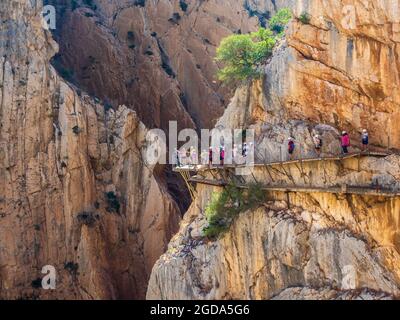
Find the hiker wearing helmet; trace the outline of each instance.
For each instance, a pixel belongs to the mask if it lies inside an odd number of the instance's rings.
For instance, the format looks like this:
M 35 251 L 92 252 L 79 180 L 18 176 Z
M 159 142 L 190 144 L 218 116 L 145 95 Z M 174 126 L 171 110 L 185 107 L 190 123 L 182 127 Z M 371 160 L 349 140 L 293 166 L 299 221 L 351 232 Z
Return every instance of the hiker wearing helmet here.
M 313 140 L 316 152 L 319 158 L 321 155 L 322 144 L 323 145 L 322 139 L 320 135 L 316 134 L 313 138 Z
M 348 148 L 350 147 L 350 138 L 349 134 L 345 131 L 343 131 L 342 134 L 341 139 L 341 143 L 343 154 L 348 154 L 349 152 Z
M 369 142 L 369 134 L 367 130 L 365 128 L 362 132 L 362 138 L 361 136 L 362 142 L 362 149 L 363 151 L 367 151 L 368 150 Z
M 289 137 L 288 140 L 288 151 L 290 160 L 292 160 L 293 155 L 295 150 L 295 146 L 294 139 L 291 137 Z

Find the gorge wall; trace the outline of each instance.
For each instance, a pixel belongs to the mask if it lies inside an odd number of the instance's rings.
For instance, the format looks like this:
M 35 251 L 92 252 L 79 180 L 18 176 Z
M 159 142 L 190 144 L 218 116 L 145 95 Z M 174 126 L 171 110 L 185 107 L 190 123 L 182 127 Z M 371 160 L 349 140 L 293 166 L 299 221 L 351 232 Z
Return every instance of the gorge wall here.
M 0 281 L 0 299 L 28 298 L 87 299 L 123 299 L 144 298 L 151 266 L 165 250 L 170 237 L 176 232 L 181 216 L 180 208 L 166 190 L 165 183 L 152 173 L 158 169 L 147 166 L 141 157 L 145 149 L 144 141 L 147 129 L 132 110 L 122 106 L 115 111 L 109 110 L 85 94 L 74 89 L 59 76 L 48 61 L 59 49 L 49 33 L 42 28 L 41 19 L 42 1 L 13 0 L 0 2 L 0 41 Z M 57 290 L 41 290 L 41 270 L 44 265 L 53 265 L 57 272 Z
M 258 209 L 241 214 L 224 236 L 213 243 L 204 238 L 201 231 L 206 224 L 204 212 L 212 194 L 220 189 L 199 186 L 196 198 L 180 224 L 185 204 L 170 188 L 176 181 L 165 176 L 165 167 L 149 167 L 143 160 L 147 128 L 166 128 L 169 120 L 178 120 L 180 127 L 204 128 L 218 124 L 224 127 L 255 129 L 259 156 L 273 161 L 290 135 L 302 146 L 295 156 L 313 156 L 312 134 L 318 131 L 324 138 L 324 154 L 338 154 L 338 132 L 345 128 L 356 138 L 364 127 L 370 131 L 373 149 L 397 151 L 400 143 L 397 122 L 399 117 L 399 46 L 398 1 L 325 0 L 161 1 L 77 1 L 51 0 L 44 2 L 56 4 L 59 23 L 54 35 L 61 49 L 41 24 L 42 1 L 10 0 L 0 2 L 0 238 L 0 298 L 138 299 L 147 298 L 215 299 L 360 298 L 386 299 L 399 296 L 399 200 L 392 198 L 320 193 L 268 193 L 269 200 Z M 216 65 L 213 59 L 219 40 L 233 32 L 248 32 L 265 23 L 271 13 L 284 6 L 291 6 L 297 18 L 289 26 L 286 37 L 265 67 L 265 79 L 238 89 L 224 113 L 231 92 L 215 80 Z M 365 158 L 359 163 L 354 160 L 308 167 L 305 173 L 292 166 L 288 172 L 273 170 L 271 178 L 265 170 L 253 170 L 254 178 L 267 183 L 318 184 L 323 187 L 347 182 L 368 184 L 374 179 L 386 186 L 397 186 L 400 176 L 398 155 L 381 159 Z M 57 290 L 40 290 L 41 268 L 50 264 L 57 269 Z M 356 289 L 342 290 L 348 266 L 357 271 Z M 343 8 L 353 5 L 355 18 L 354 26 L 343 24 Z M 299 19 L 305 11 L 310 20 Z
M 286 1 L 128 1 L 79 1 L 50 0 L 43 3 L 55 5 L 57 10 L 57 27 L 53 35 L 59 43 L 53 41 L 51 33 L 42 29 L 41 20 L 42 1 L 10 0 L 1 3 L 0 131 L 0 298 L 144 298 L 152 265 L 165 250 L 169 240 L 176 231 L 183 212 L 187 205 L 182 186 L 164 167 L 147 167 L 141 156 L 146 150 L 144 139 L 148 127 L 166 128 L 169 120 L 178 120 L 180 128 L 212 126 L 221 114 L 231 92 L 213 80 L 218 66 L 213 61 L 215 50 L 221 38 L 233 32 L 253 31 Z M 57 291 L 40 291 L 41 268 L 50 264 L 57 269 Z
M 177 121 L 179 129 L 194 128 L 198 129 L 211 128 L 222 114 L 232 94 L 232 90 L 215 80 L 218 66 L 214 60 L 216 48 L 219 44 L 221 39 L 233 33 L 244 33 L 256 30 L 260 22 L 264 24 L 268 17 L 289 1 L 216 1 L 184 0 L 138 1 L 134 0 L 114 1 L 95 0 L 91 1 L 48 0 L 44 2 L 55 5 L 57 12 L 57 27 L 53 34 L 60 47 L 59 53 L 52 59 L 52 63 L 61 75 L 78 88 L 103 101 L 107 109 L 124 105 L 136 112 L 140 120 L 149 128 L 161 128 L 168 132 L 170 121 Z M 169 192 L 179 204 L 182 211 L 186 211 L 190 203 L 190 199 L 183 181 L 167 167 L 157 169 L 157 176 L 166 183 Z
M 237 217 L 228 231 L 214 242 L 203 237 L 202 230 L 207 225 L 205 211 L 213 193 L 221 191 L 220 187 L 198 185 L 196 199 L 182 221 L 179 233 L 172 240 L 167 251 L 154 266 L 147 293 L 147 299 L 387 299 L 399 296 L 399 200 L 396 198 L 349 194 L 331 194 L 327 192 L 267 192 L 268 201 L 255 210 L 244 212 Z M 257 160 L 278 161 L 286 157 L 287 137 L 295 137 L 297 146 L 295 157 L 316 157 L 312 137 L 316 132 L 322 136 L 324 143 L 322 155 L 335 155 L 340 152 L 339 135 L 343 129 L 349 131 L 354 141 L 352 151 L 359 150 L 359 137 L 363 128 L 370 130 L 373 149 L 394 151 L 399 148 L 397 121 L 399 114 L 398 86 L 399 82 L 399 46 L 397 13 L 400 5 L 399 1 L 294 1 L 293 8 L 296 18 L 288 28 L 286 38 L 275 50 L 274 55 L 266 65 L 264 79 L 239 89 L 217 125 L 226 128 L 252 128 L 256 131 Z M 292 165 L 283 170 L 279 165 L 270 169 L 254 167 L 244 178 L 249 184 L 253 180 L 270 185 L 286 185 L 328 187 L 346 183 L 350 185 L 369 185 L 376 180 L 382 186 L 398 188 L 399 174 L 399 155 L 392 155 L 382 159 L 371 157 L 329 162 L 315 162 L 304 166 Z M 349 9 L 354 15 L 354 24 L 351 29 L 342 21 Z M 355 282 L 350 286 L 345 284 L 350 271 Z
M 115 106 L 123 104 L 137 111 L 140 118 L 147 126 L 168 129 L 168 121 L 177 120 L 180 128 L 211 128 L 222 114 L 232 94 L 230 89 L 221 85 L 216 78 L 218 66 L 214 61 L 216 48 L 223 38 L 233 33 L 246 33 L 254 30 L 277 10 L 292 1 L 251 0 L 229 1 L 215 1 L 185 0 L 137 1 L 133 0 L 115 1 L 94 0 L 90 7 L 83 1 L 75 1 L 76 5 L 72 6 L 71 1 L 55 0 L 47 2 L 57 5 L 60 18 L 59 28 L 55 32 L 56 39 L 60 44 L 60 53 L 55 62 L 65 71 L 72 81 L 78 83 L 81 88 Z

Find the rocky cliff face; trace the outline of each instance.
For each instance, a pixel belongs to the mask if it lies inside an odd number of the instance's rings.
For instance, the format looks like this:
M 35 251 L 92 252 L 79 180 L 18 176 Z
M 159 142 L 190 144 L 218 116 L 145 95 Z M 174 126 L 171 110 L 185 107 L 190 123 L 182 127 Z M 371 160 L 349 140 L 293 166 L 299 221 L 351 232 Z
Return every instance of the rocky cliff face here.
M 13 1 L 0 2 L 0 41 L 0 257 L 0 298 L 80 298 L 89 299 L 126 298 L 143 298 L 152 265 L 163 252 L 170 238 L 176 231 L 180 218 L 180 211 L 174 200 L 169 196 L 164 183 L 153 174 L 155 168 L 146 166 L 141 156 L 145 149 L 144 138 L 147 131 L 134 112 L 122 106 L 116 111 L 109 110 L 71 87 L 55 71 L 48 62 L 58 49 L 50 34 L 44 31 L 41 24 L 42 1 Z M 57 289 L 47 291 L 40 289 L 41 268 L 46 265 L 55 266 L 57 273 Z
M 215 1 L 185 0 L 137 1 L 133 0 L 115 1 L 94 0 L 90 7 L 81 1 L 75 1 L 76 5 L 72 6 L 70 1 L 56 0 L 48 2 L 57 5 L 61 21 L 55 33 L 60 46 L 60 53 L 55 62 L 76 82 L 90 93 L 114 105 L 124 104 L 137 111 L 140 118 L 149 127 L 159 127 L 167 129 L 169 120 L 178 120 L 179 128 L 211 128 L 222 114 L 231 94 L 230 90 L 217 82 L 215 77 L 218 67 L 214 60 L 216 48 L 222 38 L 233 33 L 253 31 L 275 11 L 291 1 L 259 1 Z
M 400 204 L 398 199 L 380 197 L 331 194 L 323 191 L 293 192 L 268 192 L 268 201 L 257 210 L 244 212 L 238 217 L 225 235 L 218 241 L 209 241 L 202 236 L 202 231 L 206 224 L 204 213 L 213 193 L 221 191 L 218 187 L 199 186 L 197 199 L 185 217 L 180 231 L 170 243 L 168 252 L 158 261 L 153 270 L 147 295 L 149 299 L 157 298 L 168 299 L 243 299 L 302 298 L 331 299 L 339 297 L 356 298 L 368 291 L 371 298 L 390 297 L 399 295 L 399 278 L 398 267 L 400 260 L 398 243 L 399 231 L 398 217 Z M 249 183 L 255 180 L 271 185 L 319 186 L 325 187 L 344 181 L 353 185 L 369 184 L 372 174 L 399 179 L 399 156 L 394 156 L 379 160 L 366 158 L 359 164 L 357 159 L 344 160 L 339 163 L 292 165 L 283 169 L 279 166 L 268 168 L 254 168 L 252 176 L 245 176 Z M 346 278 L 354 274 L 354 287 L 346 291 Z
M 93 0 L 89 2 L 85 1 L 50 0 L 45 2 L 55 5 L 58 15 L 57 28 L 53 33 L 60 46 L 59 54 L 53 58 L 52 63 L 63 77 L 85 91 L 103 101 L 107 108 L 116 107 L 122 104 L 135 111 L 142 122 L 149 128 L 157 127 L 169 131 L 169 121 L 178 121 L 178 129 L 193 128 L 211 128 L 222 114 L 233 92 L 216 81 L 217 65 L 214 60 L 216 48 L 222 38 L 233 33 L 253 31 L 274 12 L 290 1 L 273 2 L 269 0 L 257 1 L 210 1 L 186 0 L 138 1 L 134 0 L 116 1 Z M 182 202 L 181 209 L 186 210 L 190 202 L 183 182 L 167 168 L 159 173 L 161 179 L 167 181 L 168 190 L 174 197 Z
M 182 222 L 180 232 L 172 239 L 167 252 L 154 266 L 146 298 L 184 299 L 385 299 L 399 296 L 399 199 L 393 198 L 359 195 L 345 195 L 314 191 L 268 192 L 268 201 L 255 210 L 242 213 L 219 240 L 211 242 L 202 236 L 202 228 L 206 226 L 205 209 L 214 192 L 221 191 L 218 187 L 198 186 L 198 196 Z M 294 136 L 299 147 L 294 157 L 316 157 L 311 138 L 314 133 L 319 133 L 324 139 L 323 155 L 338 154 L 340 146 L 337 138 L 341 130 L 346 129 L 358 140 L 361 128 L 369 129 L 375 149 L 399 148 L 396 123 L 399 112 L 398 94 L 395 89 L 399 80 L 399 42 L 395 15 L 398 2 L 346 1 L 297 1 L 292 5 L 297 18 L 287 30 L 287 40 L 280 44 L 265 68 L 265 78 L 247 87 L 239 89 L 218 125 L 228 128 L 251 128 L 256 130 L 257 159 L 269 162 L 285 159 L 287 138 Z M 255 168 L 243 178 L 248 182 L 257 181 L 269 185 L 286 185 L 328 187 L 346 183 L 350 185 L 370 185 L 373 180 L 384 186 L 399 186 L 399 156 L 393 155 L 382 160 L 369 157 L 325 163 L 293 164 L 287 167 Z M 355 18 L 351 29 L 343 21 L 343 13 L 351 9 Z M 349 287 L 347 282 L 349 274 L 354 281 Z M 358 148 L 358 141 L 352 147 Z
M 276 99 L 273 105 L 284 106 L 289 118 L 310 120 L 316 122 L 330 124 L 338 128 L 345 128 L 354 135 L 359 134 L 362 127 L 370 130 L 373 144 L 398 149 L 400 145 L 398 129 L 400 99 L 398 90 L 400 69 L 400 39 L 398 15 L 399 1 L 384 1 L 377 3 L 370 1 L 299 1 L 295 9 L 298 16 L 303 12 L 307 12 L 311 18 L 309 23 L 305 24 L 300 21 L 293 23 L 288 33 L 288 49 L 283 51 L 271 70 L 267 70 L 268 77 L 267 86 L 278 91 L 268 90 L 269 99 Z M 286 80 L 280 80 L 275 77 L 285 75 Z M 280 83 L 279 87 L 274 87 L 273 83 Z
M 399 116 L 399 38 L 397 1 L 248 0 L 244 1 L 84 1 L 47 1 L 58 5 L 61 22 L 55 36 L 61 41 L 61 52 L 53 61 L 61 75 L 48 62 L 59 50 L 50 33 L 43 30 L 40 21 L 41 1 L 10 0 L 0 2 L 0 248 L 0 298 L 72 298 L 95 299 L 145 297 L 150 270 L 178 229 L 181 208 L 169 194 L 161 167 L 149 167 L 144 162 L 146 126 L 163 128 L 178 115 L 180 127 L 208 127 L 217 122 L 220 126 L 254 128 L 257 135 L 258 157 L 272 161 L 281 158 L 281 148 L 290 134 L 302 147 L 295 156 L 314 156 L 311 134 L 318 131 L 324 138 L 324 154 L 336 154 L 338 150 L 337 134 L 344 127 L 356 138 L 363 127 L 368 128 L 375 149 L 398 149 L 400 142 L 396 122 Z M 205 225 L 204 210 L 216 188 L 198 186 L 197 198 L 186 215 L 168 250 L 155 265 L 147 292 L 147 298 L 247 299 L 311 299 L 388 299 L 399 295 L 399 200 L 394 198 L 309 192 L 268 192 L 269 200 L 256 210 L 242 213 L 221 240 L 209 243 L 200 232 Z M 287 32 L 287 41 L 281 44 L 265 68 L 265 79 L 237 91 L 230 105 L 219 121 L 230 92 L 213 82 L 217 67 L 213 61 L 215 48 L 221 38 L 233 32 L 253 30 L 278 8 L 288 5 L 293 8 L 298 19 L 306 12 L 311 18 L 294 20 Z M 324 164 L 255 170 L 247 181 L 254 179 L 273 185 L 290 184 L 326 187 L 342 183 L 365 184 L 375 180 L 386 186 L 397 186 L 399 179 L 399 157 L 394 155 L 384 159 L 364 158 Z M 57 289 L 51 292 L 40 289 L 41 268 L 51 264 L 57 269 Z M 343 9 L 355 17 L 355 21 L 343 20 Z M 355 284 L 350 286 L 345 280 L 353 273 Z M 106 102 L 89 97 L 86 91 Z
M 228 2 L 204 1 L 44 1 L 57 7 L 58 20 L 55 35 L 61 46 L 60 52 L 50 33 L 42 29 L 40 18 L 42 1 L 12 1 L 1 2 L 0 130 L 0 298 L 144 298 L 151 266 L 164 251 L 169 240 L 176 231 L 184 201 L 176 202 L 169 194 L 173 180 L 166 181 L 163 167 L 147 167 L 142 158 L 145 148 L 144 139 L 147 129 L 143 124 L 165 128 L 170 120 L 178 120 L 180 127 L 211 126 L 219 116 L 229 92 L 213 81 L 216 68 L 213 58 L 216 46 L 221 38 L 233 32 L 249 32 L 286 2 L 258 1 Z M 40 270 L 45 265 L 53 265 L 57 271 L 57 291 L 40 291 Z M 49 64 L 51 58 L 58 71 Z M 90 98 L 85 92 L 102 100 Z

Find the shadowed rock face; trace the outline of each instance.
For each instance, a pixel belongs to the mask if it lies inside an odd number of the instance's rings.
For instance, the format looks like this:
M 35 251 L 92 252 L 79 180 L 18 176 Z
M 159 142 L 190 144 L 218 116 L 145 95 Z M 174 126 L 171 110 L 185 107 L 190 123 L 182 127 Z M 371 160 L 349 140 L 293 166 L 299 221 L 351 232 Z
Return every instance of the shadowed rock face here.
M 146 149 L 144 141 L 147 129 L 132 110 L 122 106 L 115 111 L 105 111 L 105 106 L 95 102 L 87 95 L 79 94 L 59 76 L 49 62 L 57 50 L 57 45 L 52 39 L 51 34 L 43 30 L 40 17 L 41 1 L 1 1 L 0 6 L 0 36 L 0 179 L 0 298 L 115 299 L 144 298 L 151 266 L 164 251 L 169 240 L 176 231 L 181 215 L 178 206 L 169 194 L 165 185 L 153 174 L 154 168 L 145 165 L 142 156 Z M 41 268 L 46 265 L 55 266 L 57 273 L 57 290 L 40 290 Z
M 147 167 L 143 161 L 145 125 L 164 127 L 179 114 L 181 127 L 212 126 L 222 112 L 221 105 L 230 94 L 213 82 L 216 67 L 212 61 L 213 52 L 220 38 L 240 29 L 244 32 L 252 29 L 277 6 L 292 3 L 298 18 L 304 10 L 312 16 L 309 23 L 294 22 L 288 30 L 287 43 L 283 43 L 267 66 L 265 80 L 239 90 L 219 123 L 227 127 L 254 127 L 260 146 L 275 155 L 289 134 L 294 135 L 308 153 L 312 152 L 311 134 L 318 130 L 325 137 L 324 152 L 335 152 L 338 147 L 335 134 L 344 127 L 355 137 L 363 126 L 370 130 L 372 142 L 378 147 L 387 147 L 386 138 L 391 135 L 390 147 L 399 147 L 398 135 L 398 25 L 391 22 L 398 12 L 393 3 L 383 7 L 381 2 L 368 8 L 364 1 L 186 1 L 187 7 L 176 1 L 102 1 L 94 1 L 97 10 L 79 5 L 73 12 L 63 11 L 59 36 L 63 47 L 61 56 L 54 60 L 62 74 L 90 93 L 114 105 L 115 112 L 65 82 L 49 63 L 58 46 L 40 24 L 41 1 L 12 1 L 0 3 L 0 153 L 0 298 L 73 298 L 95 299 L 144 297 L 153 264 L 165 250 L 180 221 L 180 210 L 169 194 L 158 168 Z M 204 209 L 215 189 L 204 187 L 183 221 L 180 232 L 173 238 L 168 251 L 153 268 L 147 298 L 291 299 L 296 298 L 388 298 L 399 295 L 399 200 L 395 199 L 319 194 L 270 194 L 270 201 L 259 209 L 242 214 L 223 238 L 213 243 L 202 240 L 201 231 L 205 224 Z M 324 176 L 319 182 L 363 181 L 374 176 L 389 184 L 399 180 L 399 158 L 393 156 L 377 161 L 368 158 L 359 168 L 353 163 L 307 169 L 307 174 Z M 57 271 L 57 291 L 44 291 L 37 288 L 43 265 L 53 265 Z M 342 6 L 353 3 L 356 10 L 356 29 L 346 29 L 341 24 Z M 275 171 L 274 182 L 307 181 L 297 167 L 288 172 Z M 356 290 L 342 291 L 348 265 L 356 270 Z M 253 172 L 260 181 L 266 171 Z
M 213 193 L 221 190 L 217 187 L 199 186 L 197 199 L 185 216 L 179 233 L 172 239 L 167 252 L 159 260 L 153 269 L 147 293 L 149 299 L 379 299 L 400 296 L 399 199 L 354 195 L 329 194 L 322 192 L 268 192 L 268 201 L 255 210 L 242 213 L 219 240 L 210 242 L 201 235 L 206 224 L 205 209 Z M 387 149 L 390 135 L 390 148 L 399 149 L 397 120 L 399 115 L 398 82 L 400 78 L 398 25 L 394 13 L 399 11 L 398 1 L 376 3 L 360 1 L 316 1 L 295 1 L 294 10 L 297 18 L 306 11 L 311 19 L 306 23 L 296 20 L 289 26 L 286 39 L 276 49 L 274 55 L 265 66 L 265 78 L 246 87 L 239 88 L 224 114 L 218 121 L 218 126 L 229 128 L 251 128 L 255 130 L 257 151 L 269 161 L 277 161 L 282 148 L 286 150 L 288 136 L 294 137 L 298 146 L 295 157 L 316 157 L 312 137 L 317 132 L 324 138 L 322 154 L 331 155 L 340 153 L 339 134 L 344 128 L 351 133 L 354 152 L 359 148 L 360 132 L 363 128 L 369 129 L 374 148 Z M 351 185 L 368 184 L 377 178 L 382 186 L 397 187 L 400 176 L 398 154 L 383 159 L 344 160 L 327 164 L 323 162 L 293 165 L 287 167 L 255 168 L 244 178 L 248 182 L 258 181 L 265 184 L 327 187 L 344 183 Z M 353 5 L 355 24 L 353 29 L 342 27 L 343 9 L 345 5 Z M 349 271 L 354 282 L 348 291 L 347 282 Z
M 230 89 L 223 87 L 216 80 L 217 65 L 214 61 L 215 51 L 222 38 L 235 32 L 248 32 L 256 29 L 263 13 L 268 17 L 286 1 L 273 6 L 271 0 L 254 2 L 236 1 L 163 0 L 159 1 L 92 1 L 93 5 L 89 5 L 84 1 L 51 0 L 46 2 L 56 5 L 58 16 L 57 28 L 53 34 L 60 46 L 60 52 L 53 60 L 53 64 L 62 76 L 90 94 L 103 100 L 108 108 L 123 104 L 136 111 L 139 118 L 149 128 L 157 127 L 168 131 L 170 121 L 178 121 L 178 130 L 189 128 L 211 128 L 221 115 L 232 93 Z M 160 178 L 168 183 L 169 191 L 176 199 L 184 199 L 180 208 L 186 210 L 190 201 L 183 182 L 167 169 L 159 172 Z
M 147 130 L 141 120 L 151 126 L 165 127 L 169 120 L 179 118 L 180 127 L 194 127 L 216 119 L 226 92 L 211 81 L 216 68 L 212 60 L 213 52 L 220 38 L 240 28 L 247 32 L 257 25 L 257 18 L 249 19 L 245 10 L 236 4 L 190 2 L 185 10 L 175 1 L 146 2 L 145 6 L 133 5 L 133 1 L 95 1 L 97 9 L 81 6 L 81 1 L 73 12 L 59 11 L 58 29 L 62 50 L 53 60 L 60 74 L 48 62 L 58 52 L 58 46 L 52 39 L 51 34 L 43 30 L 40 21 L 41 1 L 1 1 L 0 92 L 0 298 L 73 298 L 95 299 L 144 297 L 151 267 L 164 251 L 171 236 L 176 232 L 184 202 L 177 203 L 169 194 L 161 168 L 146 167 L 141 156 L 145 150 L 144 138 Z M 41 270 L 44 265 L 53 265 L 57 272 L 57 291 L 39 290 Z M 84 90 L 114 105 L 115 111 L 84 94 Z M 204 118 L 200 117 L 203 106 L 212 111 Z M 223 17 L 216 31 L 208 26 Z M 82 87 L 71 86 L 63 77 Z M 59 1 L 60 8 L 71 1 Z M 117 106 L 124 101 L 129 107 Z
M 148 127 L 168 128 L 168 121 L 177 120 L 180 128 L 211 128 L 222 114 L 232 92 L 216 81 L 217 65 L 214 61 L 215 51 L 222 38 L 235 32 L 247 33 L 256 29 L 260 20 L 267 18 L 278 8 L 291 1 L 250 1 L 246 0 L 234 1 L 167 0 L 155 1 L 93 1 L 96 8 L 80 5 L 73 11 L 68 1 L 48 1 L 57 4 L 61 19 L 55 34 L 60 46 L 60 53 L 55 62 L 72 73 L 71 79 L 92 94 L 114 105 L 124 104 L 137 111 L 140 118 Z

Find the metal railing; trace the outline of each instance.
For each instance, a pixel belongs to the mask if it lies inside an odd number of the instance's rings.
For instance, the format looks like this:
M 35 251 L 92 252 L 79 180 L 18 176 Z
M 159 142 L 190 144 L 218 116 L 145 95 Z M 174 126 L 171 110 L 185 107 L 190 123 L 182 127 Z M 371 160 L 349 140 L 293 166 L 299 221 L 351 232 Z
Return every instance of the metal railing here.
M 283 156 L 281 149 L 279 156 L 273 155 L 267 158 L 256 151 L 254 163 L 248 164 L 201 164 L 189 164 L 182 166 L 175 166 L 174 170 L 177 171 L 193 171 L 193 172 L 213 169 L 234 168 L 242 168 L 248 166 L 250 167 L 255 166 L 268 166 L 277 165 L 306 162 L 329 161 L 336 161 L 359 157 L 386 157 L 397 153 L 390 152 L 368 151 L 355 152 L 351 153 L 337 155 L 321 156 L 316 157 L 314 156 L 302 156 L 301 151 L 300 152 L 300 157 L 291 157 L 287 156 L 285 159 Z

